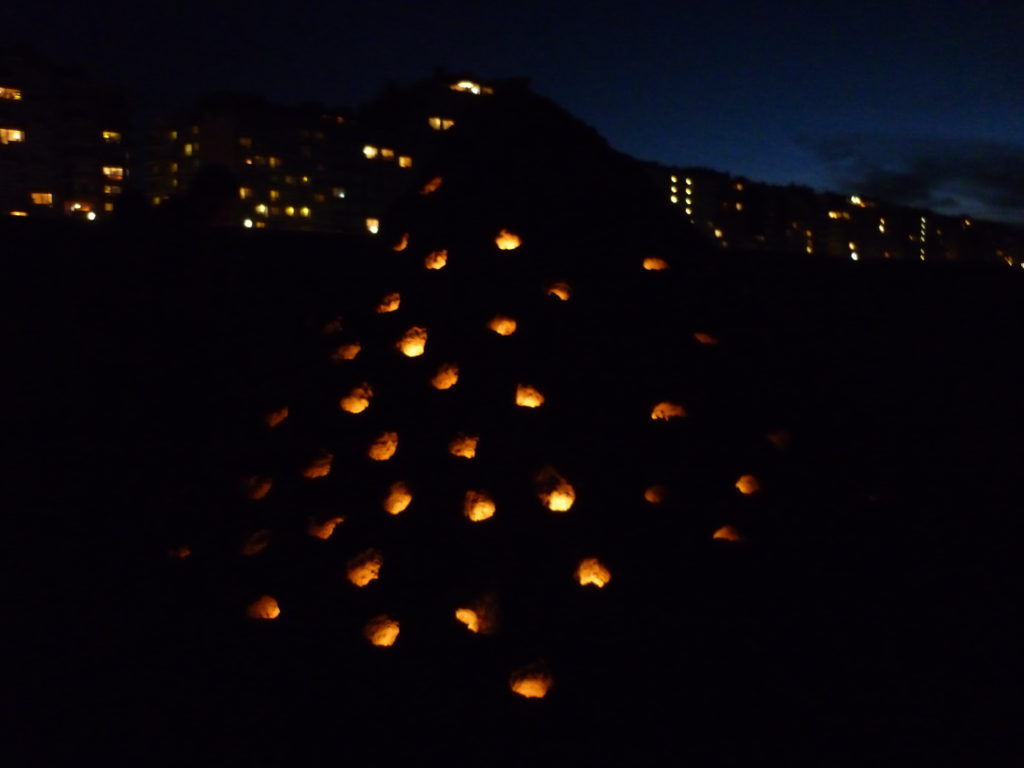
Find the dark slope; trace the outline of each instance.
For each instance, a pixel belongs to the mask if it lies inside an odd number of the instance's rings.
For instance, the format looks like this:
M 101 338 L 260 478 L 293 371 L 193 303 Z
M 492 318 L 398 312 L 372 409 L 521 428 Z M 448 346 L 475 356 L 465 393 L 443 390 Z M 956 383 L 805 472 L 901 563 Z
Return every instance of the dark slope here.
M 31 755 L 103 756 L 107 763 L 334 764 L 364 757 L 380 764 L 632 765 L 657 759 L 704 765 L 794 764 L 875 765 L 943 758 L 970 764 L 1000 764 L 1010 746 L 1002 697 L 1018 656 L 1008 647 L 1020 412 L 1002 393 L 1020 391 L 1015 365 L 1021 286 L 999 272 L 745 259 L 713 261 L 681 223 L 652 215 L 628 163 L 541 103 L 503 113 L 496 93 L 465 140 L 452 139 L 419 173 L 445 179 L 433 195 L 410 194 L 387 219 L 378 242 L 238 233 L 10 233 L 10 283 L 21 286 L 10 312 L 20 371 L 10 436 L 34 494 L 15 497 L 12 538 L 24 543 L 15 562 L 34 575 L 24 605 L 36 631 L 11 703 Z M 535 477 L 550 465 L 575 486 L 571 511 L 553 515 L 536 498 Z M 453 618 L 453 610 L 487 594 L 497 599 L 498 632 L 474 636 Z M 511 672 L 538 662 L 555 680 L 544 700 L 522 700 L 507 689 Z M 345 581 L 346 562 L 369 546 L 384 553 L 380 579 L 361 589 Z M 402 631 L 392 648 L 374 648 L 361 635 L 364 622 L 382 612 L 399 619 Z M 485 489 L 498 504 L 494 518 L 474 524 L 461 515 L 464 491 Z M 585 556 L 599 556 L 613 576 L 602 590 L 573 583 L 573 570 Z M 383 513 L 381 501 L 394 481 L 409 483 L 414 502 L 397 517 Z M 386 463 L 368 460 L 365 449 L 382 429 L 399 433 L 398 450 Z M 393 344 L 412 325 L 429 331 L 424 356 L 404 358 Z M 365 413 L 342 413 L 338 399 L 365 380 L 375 392 Z M 452 458 L 445 448 L 458 431 L 481 436 L 476 459 Z M 263 593 L 280 601 L 275 621 L 248 620 L 245 607 Z M 514 405 L 516 383 L 534 384 L 547 399 L 536 411 Z M 661 399 L 684 404 L 686 419 L 654 422 L 649 411 Z M 445 361 L 461 367 L 456 387 L 438 392 L 429 380 Z M 307 534 L 308 519 L 345 518 L 328 541 Z M 244 480 L 258 473 L 274 481 L 264 500 L 246 499 Z M 329 476 L 307 480 L 301 471 L 326 450 L 334 454 Z M 517 318 L 517 332 L 501 338 L 485 327 L 497 312 Z M 522 235 L 521 248 L 500 252 L 492 240 L 501 227 Z M 351 362 L 329 359 L 339 344 L 358 341 L 363 349 Z M 269 544 L 256 555 L 241 554 L 249 535 L 266 530 Z M 449 252 L 444 270 L 427 271 L 422 259 L 438 247 Z M 748 472 L 761 481 L 760 492 L 743 497 L 733 483 Z M 565 303 L 544 292 L 552 279 L 568 282 L 573 294 Z M 397 312 L 374 312 L 383 295 L 401 293 Z M 642 259 L 656 252 L 672 268 L 645 272 Z M 710 538 L 726 523 L 740 531 L 739 543 Z M 285 405 L 289 418 L 270 429 L 262 418 Z M 663 504 L 644 502 L 650 484 L 666 486 Z M 765 438 L 781 429 L 793 439 L 784 449 Z M 714 334 L 718 345 L 698 344 L 694 331 Z M 340 315 L 342 331 L 324 334 L 323 325 Z M 183 560 L 166 553 L 184 544 L 192 553 Z M 389 247 L 408 231 L 406 250 Z

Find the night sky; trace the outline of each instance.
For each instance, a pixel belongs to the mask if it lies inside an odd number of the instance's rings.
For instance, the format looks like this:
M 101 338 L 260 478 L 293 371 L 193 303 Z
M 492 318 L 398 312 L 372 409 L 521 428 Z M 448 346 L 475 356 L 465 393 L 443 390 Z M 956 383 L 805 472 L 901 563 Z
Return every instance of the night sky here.
M 99 78 L 128 85 L 147 109 L 160 109 L 216 88 L 252 91 L 280 101 L 317 100 L 350 107 L 372 97 L 386 79 L 406 84 L 430 74 L 436 65 L 474 72 L 484 79 L 524 75 L 536 89 L 595 127 L 617 150 L 668 164 L 705 166 L 773 183 L 795 183 L 925 207 L 1024 224 L 1024 4 L 1015 0 L 757 3 L 715 0 L 670 3 L 554 2 L 476 3 L 447 1 L 385 2 L 226 0 L 155 2 L 111 0 L 102 4 L 37 3 L 5 9 L 4 35 L 10 43 L 34 43 L 39 51 L 63 61 L 84 63 Z

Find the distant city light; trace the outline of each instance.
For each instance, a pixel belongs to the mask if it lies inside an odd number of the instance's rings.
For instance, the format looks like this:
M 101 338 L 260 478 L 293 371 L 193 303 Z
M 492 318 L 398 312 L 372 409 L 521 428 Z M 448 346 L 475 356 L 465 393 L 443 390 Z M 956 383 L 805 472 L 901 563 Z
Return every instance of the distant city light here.
M 367 230 L 372 234 L 377 234 L 379 230 L 380 221 L 376 218 L 366 218 L 365 223 Z
M 253 220 L 248 218 L 246 218 L 243 222 L 243 226 L 248 229 L 253 227 Z
M 91 211 L 86 214 L 86 218 L 90 221 L 92 221 L 96 220 L 97 216 L 98 215 L 94 212 Z

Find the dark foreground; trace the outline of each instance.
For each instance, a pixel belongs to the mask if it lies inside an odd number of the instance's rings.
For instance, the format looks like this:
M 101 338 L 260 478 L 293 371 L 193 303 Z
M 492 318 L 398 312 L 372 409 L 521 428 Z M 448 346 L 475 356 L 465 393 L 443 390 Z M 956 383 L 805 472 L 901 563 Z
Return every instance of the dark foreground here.
M 18 764 L 344 764 L 617 765 L 988 765 L 1016 765 L 1014 702 L 1021 655 L 1012 634 L 1018 588 L 1022 281 L 1017 274 L 944 265 L 826 264 L 723 256 L 713 262 L 676 253 L 669 273 L 644 273 L 636 253 L 560 262 L 558 274 L 545 274 L 545 254 L 524 244 L 519 270 L 482 240 L 455 247 L 445 273 L 425 274 L 405 255 L 339 239 L 119 233 L 45 235 L 5 232 L 6 327 L 13 332 L 6 435 L 12 476 L 5 516 L 17 651 L 3 696 Z M 531 480 L 549 464 L 574 483 L 578 502 L 568 514 L 554 516 L 537 502 Z M 501 625 L 493 636 L 473 636 L 452 618 L 454 608 L 487 593 L 498 597 Z M 509 674 L 532 662 L 545 664 L 555 683 L 544 700 L 523 700 L 508 691 Z M 345 562 L 370 545 L 386 553 L 380 580 L 363 590 L 345 582 Z M 365 620 L 383 611 L 401 619 L 401 634 L 392 648 L 373 648 L 360 633 Z M 499 505 L 494 519 L 474 525 L 461 516 L 461 493 L 487 487 Z M 577 561 L 598 554 L 614 575 L 604 590 L 582 588 L 571 579 Z M 379 510 L 384 490 L 397 479 L 414 488 L 414 504 L 396 518 Z M 365 379 L 376 390 L 371 408 L 357 416 L 339 412 L 337 398 Z M 405 359 L 391 345 L 407 326 L 429 327 L 427 355 Z M 400 433 L 400 449 L 389 463 L 365 460 L 365 447 L 382 428 Z M 244 607 L 264 592 L 276 596 L 283 611 L 277 621 L 250 621 Z M 548 401 L 534 413 L 512 405 L 515 382 L 526 380 L 543 390 Z M 459 361 L 463 377 L 451 392 L 435 392 L 427 383 L 440 362 Z M 459 430 L 482 436 L 476 460 L 454 459 L 444 448 Z M 259 503 L 244 498 L 241 482 L 256 472 L 274 477 L 273 490 Z M 661 398 L 685 403 L 687 419 L 653 423 L 648 410 Z M 516 335 L 497 338 L 483 324 L 499 310 L 518 316 Z M 307 481 L 300 471 L 325 449 L 335 454 L 330 476 Z M 307 519 L 345 516 L 329 541 L 306 535 Z M 355 361 L 333 364 L 327 356 L 351 334 L 364 348 Z M 563 305 L 540 290 L 548 277 L 569 280 L 574 297 Z M 240 553 L 247 535 L 270 530 L 268 548 L 248 558 Z M 401 290 L 403 306 L 391 316 L 372 312 L 382 294 Z M 748 472 L 763 482 L 759 494 L 741 497 L 732 484 Z M 669 489 L 663 505 L 647 505 L 642 490 L 655 482 Z M 728 523 L 740 530 L 740 542 L 712 541 L 710 533 Z M 286 404 L 290 417 L 271 430 L 261 418 Z M 322 334 L 324 322 L 343 316 L 341 335 Z M 693 331 L 714 333 L 718 346 L 698 345 Z M 764 437 L 782 430 L 792 439 L 783 449 Z M 182 544 L 192 549 L 186 560 L 167 555 Z

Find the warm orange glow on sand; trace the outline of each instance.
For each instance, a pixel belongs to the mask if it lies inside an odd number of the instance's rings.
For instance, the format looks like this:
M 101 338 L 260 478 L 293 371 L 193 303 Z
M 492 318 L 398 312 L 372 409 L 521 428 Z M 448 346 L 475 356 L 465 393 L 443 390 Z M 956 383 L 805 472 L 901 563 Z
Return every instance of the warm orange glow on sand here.
M 325 477 L 329 475 L 333 458 L 333 454 L 329 453 L 325 453 L 313 461 L 303 472 L 303 476 L 310 479 Z

